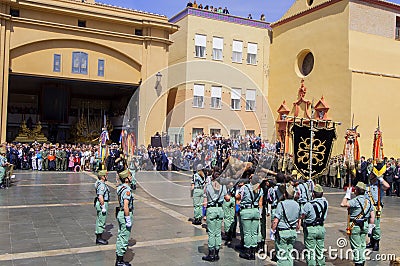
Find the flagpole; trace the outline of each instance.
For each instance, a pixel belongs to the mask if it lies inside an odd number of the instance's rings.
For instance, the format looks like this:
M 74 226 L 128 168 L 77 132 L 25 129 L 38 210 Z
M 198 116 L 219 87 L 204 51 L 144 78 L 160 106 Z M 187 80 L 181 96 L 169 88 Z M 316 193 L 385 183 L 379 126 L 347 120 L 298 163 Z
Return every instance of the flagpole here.
M 314 106 L 314 102 L 313 100 L 311 107 L 311 111 L 310 128 L 310 150 L 309 155 L 310 153 L 309 166 L 309 180 L 312 180 L 312 171 L 313 153 L 313 140 L 314 134 L 313 123 L 313 119 L 315 111 Z

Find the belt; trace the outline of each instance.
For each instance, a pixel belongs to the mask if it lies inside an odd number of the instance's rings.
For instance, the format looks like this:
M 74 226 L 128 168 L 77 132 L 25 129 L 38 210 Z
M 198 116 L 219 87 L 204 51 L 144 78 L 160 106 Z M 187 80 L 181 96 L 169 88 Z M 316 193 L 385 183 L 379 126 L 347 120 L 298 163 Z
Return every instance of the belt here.
M 255 206 L 251 205 L 241 205 L 240 208 L 242 209 L 246 209 L 257 208 Z
M 350 222 L 353 222 L 359 220 L 357 221 L 361 221 L 364 222 L 368 220 L 366 219 L 356 219 L 352 218 L 351 220 L 350 218 Z
M 104 200 L 104 202 L 109 202 L 109 200 Z
M 278 228 L 277 231 L 282 231 L 295 230 L 295 229 L 288 228 L 282 229 L 283 228 Z
M 194 187 L 194 189 L 205 189 L 202 187 Z
M 222 203 L 217 203 L 215 204 L 209 204 L 208 203 L 207 208 L 214 207 L 222 207 Z
M 129 212 L 132 212 L 133 210 L 133 208 L 131 208 L 130 207 Z M 120 212 L 125 210 L 122 208 L 121 207 L 119 211 L 120 211 Z
M 306 224 L 306 227 L 313 227 L 322 226 L 325 224 Z
M 273 206 L 275 207 L 271 207 L 272 210 L 277 208 L 277 206 Z

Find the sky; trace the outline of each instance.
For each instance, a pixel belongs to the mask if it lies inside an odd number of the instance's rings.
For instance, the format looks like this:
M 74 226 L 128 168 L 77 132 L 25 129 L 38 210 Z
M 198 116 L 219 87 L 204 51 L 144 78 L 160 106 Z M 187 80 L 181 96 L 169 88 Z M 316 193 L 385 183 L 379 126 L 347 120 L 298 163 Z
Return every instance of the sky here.
M 212 5 L 215 7 L 221 6 L 222 8 L 227 7 L 230 13 L 230 14 L 245 17 L 249 14 L 252 14 L 253 19 L 259 19 L 261 14 L 265 14 L 267 22 L 274 22 L 280 19 L 283 15 L 296 0 L 197 0 L 197 4 Z M 188 0 L 95 0 L 98 2 L 128 8 L 164 15 L 170 18 L 185 8 Z M 400 4 L 400 0 L 387 0 L 394 3 Z

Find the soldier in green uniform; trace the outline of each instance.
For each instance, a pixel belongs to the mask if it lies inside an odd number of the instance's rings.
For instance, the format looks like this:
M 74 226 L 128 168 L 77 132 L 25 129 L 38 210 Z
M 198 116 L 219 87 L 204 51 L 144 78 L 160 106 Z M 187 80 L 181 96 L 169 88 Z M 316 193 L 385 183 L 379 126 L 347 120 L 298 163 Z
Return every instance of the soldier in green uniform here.
M 260 214 L 259 207 L 262 208 L 263 190 L 260 188 L 258 183 L 253 186 L 249 183 L 245 184 L 242 182 L 238 184 L 241 186 L 238 193 L 235 198 L 240 201 L 240 218 L 243 230 L 244 244 L 244 250 L 240 253 L 239 257 L 249 260 L 255 260 L 255 254 L 259 241 L 259 224 Z M 251 181 L 252 177 L 250 175 L 249 180 Z
M 43 160 L 42 165 L 42 170 L 47 171 L 48 169 L 48 158 L 49 152 L 46 147 L 44 143 L 41 153 L 41 156 Z
M 129 164 L 129 168 L 128 168 L 131 175 L 131 188 L 132 190 L 136 190 L 137 181 L 136 178 L 136 173 L 137 173 L 139 169 L 138 165 L 137 160 L 136 158 L 132 158 Z
M 225 196 L 225 200 L 222 205 L 223 210 L 224 214 L 224 229 L 225 233 L 224 240 L 227 242 L 224 244 L 228 245 L 230 244 L 236 232 L 234 231 L 235 223 L 234 225 L 235 219 L 235 201 L 234 188 L 232 188 L 228 190 L 228 194 Z
M 374 166 L 372 171 L 370 174 L 370 185 L 367 186 L 366 196 L 368 197 L 374 206 L 375 216 L 374 226 L 370 235 L 370 243 L 365 247 L 371 248 L 375 251 L 379 251 L 379 244 L 381 237 L 381 231 L 380 224 L 383 206 L 382 199 L 384 195 L 386 190 L 391 186 L 382 178 L 386 170 L 386 165 L 383 163 L 379 163 Z
M 365 239 L 368 232 L 368 219 L 370 224 L 374 223 L 375 215 L 373 209 L 373 205 L 365 194 L 366 189 L 366 185 L 362 182 L 358 182 L 356 186 L 355 191 L 356 198 L 351 199 L 351 195 L 352 189 L 350 188 L 347 189 L 346 194 L 341 203 L 341 207 L 345 207 L 349 209 L 350 223 L 348 227 L 350 231 L 349 234 L 350 244 L 353 251 L 355 266 L 363 266 L 365 263 L 365 254 L 366 244 Z
M 211 178 L 212 182 L 208 183 L 205 189 L 206 200 L 205 203 L 207 206 L 206 216 L 207 216 L 208 247 L 209 252 L 207 256 L 203 256 L 202 259 L 210 262 L 219 260 L 219 251 L 221 243 L 221 233 L 222 221 L 224 214 L 222 206 L 225 196 L 228 197 L 227 192 L 226 186 L 220 184 L 217 179 L 221 173 L 214 171 Z
M 296 230 L 299 230 L 300 226 L 300 207 L 298 203 L 294 200 L 295 188 L 291 185 L 287 185 L 285 193 L 285 200 L 278 203 L 275 214 L 275 217 L 271 227 L 271 233 L 274 234 L 273 240 L 275 240 L 276 248 L 277 260 L 278 258 L 277 265 L 279 266 L 283 265 L 288 266 L 293 266 L 293 259 L 291 255 L 293 248 L 297 235 Z
M 106 219 L 108 211 L 109 193 L 110 193 L 109 189 L 105 182 L 107 181 L 107 170 L 103 170 L 98 172 L 98 179 L 95 184 L 96 195 L 95 202 L 95 207 L 97 212 L 96 227 L 95 231 L 96 237 L 96 244 L 107 245 L 109 241 L 102 239 L 102 234 L 105 228 Z
M 61 168 L 60 166 L 61 171 L 66 171 L 67 169 L 67 153 L 63 145 L 62 144 L 60 153 L 61 159 Z
M 131 264 L 123 261 L 123 257 L 127 249 L 131 231 L 132 226 L 133 214 L 133 200 L 134 200 L 130 185 L 131 183 L 131 178 L 130 174 L 128 170 L 124 170 L 118 174 L 122 184 L 118 186 L 117 191 L 117 198 L 120 206 L 116 210 L 116 214 L 119 227 L 118 230 L 118 234 L 116 244 L 116 266 L 130 266 Z
M 193 194 L 194 218 L 192 224 L 197 225 L 201 225 L 202 223 L 202 209 L 204 197 L 205 175 L 203 171 L 203 167 L 200 163 L 197 167 L 197 171 L 193 175 L 191 185 L 191 189 Z
M 301 211 L 301 219 L 304 221 L 303 225 L 304 239 L 304 245 L 307 250 L 306 257 L 306 261 L 308 266 L 316 266 L 314 265 L 325 266 L 324 247 L 325 233 L 324 222 L 327 216 L 328 204 L 327 200 L 323 196 L 323 188 L 319 185 L 315 185 L 313 193 L 313 200 L 305 204 Z
M 62 157 L 61 153 L 61 149 L 62 148 L 58 147 L 55 153 L 56 159 L 56 171 L 60 171 L 61 169 Z
M 0 187 L 1 189 L 5 187 L 3 183 L 6 172 L 6 167 L 10 164 L 7 162 L 6 153 L 6 149 L 5 147 L 1 147 L 0 150 Z

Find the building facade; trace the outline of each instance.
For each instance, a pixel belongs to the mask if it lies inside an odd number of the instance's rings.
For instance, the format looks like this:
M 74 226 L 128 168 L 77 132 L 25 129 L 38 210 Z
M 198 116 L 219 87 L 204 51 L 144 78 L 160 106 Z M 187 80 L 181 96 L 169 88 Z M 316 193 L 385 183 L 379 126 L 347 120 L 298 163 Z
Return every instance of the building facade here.
M 399 95 L 400 81 L 400 69 L 398 65 L 400 58 L 400 6 L 392 3 L 376 0 L 297 0 L 280 20 L 272 24 L 273 34 L 270 55 L 270 69 L 268 99 L 273 110 L 277 110 L 285 98 L 288 103 L 294 100 L 301 79 L 305 80 L 308 98 L 317 101 L 323 96 L 330 107 L 329 115 L 331 119 L 342 122 L 341 126 L 337 127 L 338 137 L 333 154 L 343 153 L 345 131 L 352 126 L 352 118 L 354 113 L 354 126 L 358 125 L 361 153 L 368 157 L 372 152 L 373 133 L 377 126 L 378 116 L 383 136 L 385 156 L 399 156 L 400 140 L 396 123 L 396 114 L 400 106 L 400 102 L 396 100 Z
M 272 138 L 274 130 L 273 117 L 267 101 L 265 97 L 268 92 L 268 68 L 270 45 L 270 28 L 269 23 L 241 18 L 229 15 L 216 13 L 205 10 L 191 8 L 187 8 L 173 17 L 169 21 L 179 26 L 179 31 L 170 36 L 173 42 L 169 56 L 169 75 L 166 128 L 172 142 L 184 144 L 188 143 L 199 134 L 216 135 L 227 137 L 236 137 L 240 135 L 260 135 L 264 138 Z
M 152 134 L 162 125 L 166 110 L 166 104 L 158 110 L 162 117 L 154 117 L 152 124 L 145 124 L 138 118 L 145 116 L 148 106 L 157 96 L 154 90 L 139 89 L 139 85 L 160 70 L 167 67 L 171 33 L 176 31 L 177 27 L 169 22 L 165 16 L 100 4 L 93 1 L 55 0 L 32 1 L 28 0 L 15 1 L 3 0 L 0 4 L 1 23 L 0 40 L 0 69 L 2 76 L 0 82 L 1 116 L 1 141 L 12 141 L 17 134 L 22 121 L 26 121 L 28 126 L 33 126 L 40 121 L 49 140 L 55 142 L 73 141 L 77 134 L 81 134 L 82 139 L 89 139 L 100 132 L 104 120 L 108 120 L 113 126 L 112 139 L 118 141 L 125 111 L 131 98 L 136 97 L 131 112 L 135 113 L 136 121 L 130 121 L 140 143 L 148 143 Z

